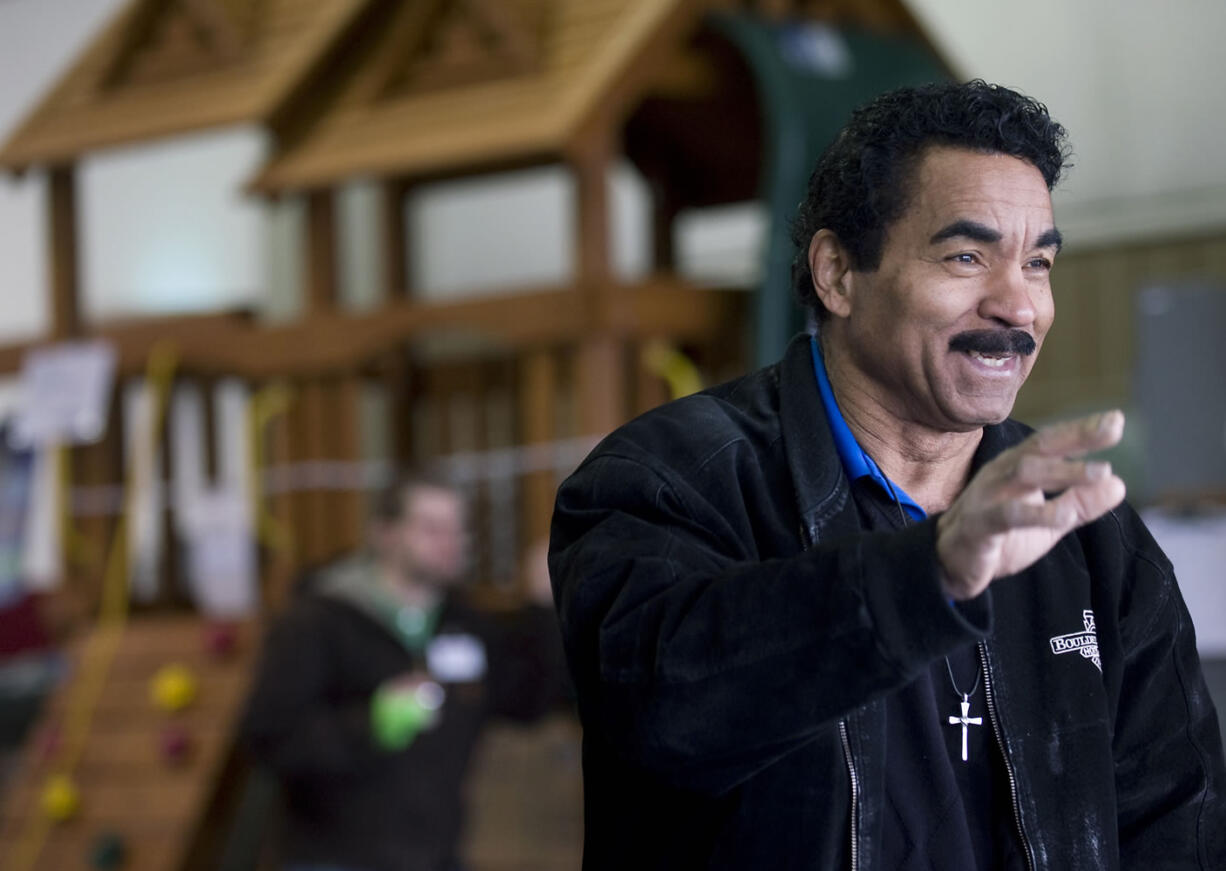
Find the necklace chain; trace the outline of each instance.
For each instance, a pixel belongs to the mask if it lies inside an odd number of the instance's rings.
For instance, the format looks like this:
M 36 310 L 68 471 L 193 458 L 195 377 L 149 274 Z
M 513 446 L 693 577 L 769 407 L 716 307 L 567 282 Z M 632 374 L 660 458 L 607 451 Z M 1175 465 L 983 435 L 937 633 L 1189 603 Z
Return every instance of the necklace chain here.
M 951 683 L 956 694 L 963 699 L 967 699 L 977 691 L 982 677 L 982 669 L 977 666 L 975 680 L 973 685 L 969 692 L 963 693 L 957 685 L 948 657 L 945 657 L 945 662 Z

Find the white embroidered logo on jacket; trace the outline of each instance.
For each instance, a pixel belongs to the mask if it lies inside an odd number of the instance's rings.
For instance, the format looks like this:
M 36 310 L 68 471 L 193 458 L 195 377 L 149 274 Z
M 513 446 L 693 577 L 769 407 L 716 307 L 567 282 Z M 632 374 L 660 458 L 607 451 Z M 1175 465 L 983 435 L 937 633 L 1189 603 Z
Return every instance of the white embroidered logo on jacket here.
M 1092 610 L 1087 609 L 1082 612 L 1084 627 L 1084 631 L 1055 636 L 1050 639 L 1050 643 L 1053 654 L 1060 654 L 1077 651 L 1085 658 L 1090 659 L 1101 673 L 1102 667 L 1095 627 L 1095 617 Z

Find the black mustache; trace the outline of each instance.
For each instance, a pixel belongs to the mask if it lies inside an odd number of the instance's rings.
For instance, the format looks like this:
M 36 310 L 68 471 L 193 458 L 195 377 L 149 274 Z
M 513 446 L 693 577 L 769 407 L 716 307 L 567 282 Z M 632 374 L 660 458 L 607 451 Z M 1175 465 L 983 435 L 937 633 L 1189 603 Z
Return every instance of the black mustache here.
M 980 330 L 963 332 L 953 337 L 950 342 L 950 350 L 958 352 L 975 352 L 985 355 L 994 355 L 1017 354 L 1024 356 L 1032 355 L 1038 349 L 1034 338 L 1026 331 L 1014 329 L 1003 330 Z

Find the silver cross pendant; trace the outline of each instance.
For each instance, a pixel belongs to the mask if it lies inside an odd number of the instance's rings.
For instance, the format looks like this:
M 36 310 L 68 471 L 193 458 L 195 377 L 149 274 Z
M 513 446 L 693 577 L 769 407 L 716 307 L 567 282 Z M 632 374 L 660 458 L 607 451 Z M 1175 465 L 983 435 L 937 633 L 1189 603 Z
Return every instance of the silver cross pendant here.
M 982 717 L 969 717 L 969 694 L 963 694 L 961 704 L 961 716 L 949 716 L 949 725 L 962 725 L 962 758 L 964 762 L 968 761 L 968 725 L 982 726 Z

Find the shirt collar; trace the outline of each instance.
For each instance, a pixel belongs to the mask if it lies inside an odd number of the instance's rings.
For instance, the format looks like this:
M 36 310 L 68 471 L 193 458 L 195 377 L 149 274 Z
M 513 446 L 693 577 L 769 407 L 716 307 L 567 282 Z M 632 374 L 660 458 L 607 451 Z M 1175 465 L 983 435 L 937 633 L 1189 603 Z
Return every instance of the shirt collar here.
M 866 476 L 892 500 L 896 499 L 913 520 L 922 520 L 927 516 L 925 511 L 907 494 L 888 479 L 869 454 L 864 451 L 855 438 L 840 411 L 833 393 L 816 337 L 811 337 L 811 353 L 820 397 L 831 431 L 835 447 L 847 477 L 851 482 Z

